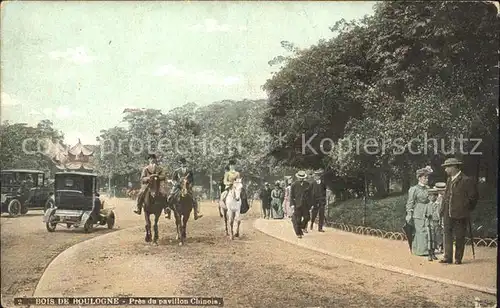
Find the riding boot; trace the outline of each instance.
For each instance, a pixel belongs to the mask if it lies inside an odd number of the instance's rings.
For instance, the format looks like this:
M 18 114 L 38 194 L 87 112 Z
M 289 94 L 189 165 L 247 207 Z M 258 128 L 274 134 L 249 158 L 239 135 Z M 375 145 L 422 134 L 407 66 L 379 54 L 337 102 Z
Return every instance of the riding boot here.
M 197 200 L 193 198 L 193 204 L 194 216 L 194 220 L 196 220 L 202 217 L 204 216 L 200 214 L 199 215 L 198 208 L 198 204 Z
M 142 204 L 144 200 L 144 192 L 143 192 L 138 196 L 137 200 L 136 209 L 134 211 L 135 214 L 141 215 L 142 211 Z
M 164 209 L 164 214 L 167 216 L 164 216 L 168 219 L 171 219 L 171 208 L 170 208 L 172 200 L 172 195 L 169 195 L 167 198 L 166 202 L 167 204 L 165 208 Z

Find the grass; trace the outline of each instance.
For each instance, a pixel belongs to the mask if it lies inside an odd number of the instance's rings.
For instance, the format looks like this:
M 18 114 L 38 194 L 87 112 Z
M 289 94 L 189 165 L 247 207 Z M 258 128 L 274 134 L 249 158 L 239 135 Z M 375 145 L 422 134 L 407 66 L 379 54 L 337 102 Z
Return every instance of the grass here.
M 407 198 L 407 194 L 391 195 L 387 198 L 376 200 L 368 199 L 366 209 L 366 226 L 387 231 L 395 231 L 400 232 L 405 220 L 406 213 L 405 209 Z M 497 204 L 496 200 L 479 200 L 477 207 L 472 213 L 472 228 L 474 233 L 474 237 L 486 237 L 495 238 L 498 236 L 497 225 L 498 221 L 497 214 Z M 361 197 L 360 199 L 352 199 L 340 202 L 334 206 L 329 208 L 329 221 L 359 226 L 363 226 L 364 206 L 364 201 Z

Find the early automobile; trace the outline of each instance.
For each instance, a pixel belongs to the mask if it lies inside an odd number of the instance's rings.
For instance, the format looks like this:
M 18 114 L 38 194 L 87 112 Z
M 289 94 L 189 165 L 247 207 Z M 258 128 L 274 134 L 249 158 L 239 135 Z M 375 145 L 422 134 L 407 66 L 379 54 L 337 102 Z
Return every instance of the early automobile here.
M 113 228 L 115 221 L 115 214 L 112 208 L 104 208 L 104 203 L 99 200 L 97 175 L 92 173 L 78 172 L 61 172 L 55 174 L 55 190 L 49 202 L 52 206 L 45 211 L 43 220 L 49 232 L 54 232 L 56 228 L 57 224 L 65 224 L 67 228 L 83 226 L 84 232 L 89 232 L 93 229 L 94 225 L 106 225 L 109 229 Z
M 44 172 L 39 170 L 17 169 L 1 170 L 1 213 L 8 213 L 12 216 L 17 216 L 21 214 L 26 214 L 31 209 L 44 209 L 53 187 L 46 184 L 46 181 Z

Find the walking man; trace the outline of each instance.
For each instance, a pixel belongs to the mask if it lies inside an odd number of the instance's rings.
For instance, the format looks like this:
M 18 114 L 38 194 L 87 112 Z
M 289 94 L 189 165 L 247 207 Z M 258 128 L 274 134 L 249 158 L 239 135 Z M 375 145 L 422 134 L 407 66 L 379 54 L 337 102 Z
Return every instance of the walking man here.
M 262 189 L 260 193 L 260 197 L 262 205 L 263 215 L 264 213 L 264 218 L 270 218 L 271 197 L 271 191 L 269 183 L 266 182 L 263 189 Z
M 478 194 L 477 185 L 472 178 L 465 175 L 461 170 L 462 162 L 455 158 L 448 158 L 442 165 L 445 169 L 448 178 L 441 208 L 441 217 L 443 217 L 444 229 L 444 258 L 439 262 L 449 264 L 453 262 L 453 239 L 455 239 L 455 264 L 461 264 L 464 253 L 465 245 L 465 236 L 470 217 L 470 213 L 475 209 L 478 199 Z
M 166 177 L 162 168 L 157 165 L 157 158 L 155 154 L 151 154 L 148 156 L 149 164 L 143 168 L 141 175 L 141 188 L 138 194 L 136 206 L 134 213 L 141 215 L 146 190 L 149 188 L 150 180 L 151 177 L 157 175 L 160 181 L 165 181 Z
M 322 172 L 324 171 L 320 170 L 315 173 L 315 180 L 312 185 L 312 203 L 311 218 L 310 229 L 312 230 L 316 218 L 319 213 L 318 230 L 320 232 L 324 232 L 323 227 L 325 220 L 326 193 L 326 186 L 322 178 Z
M 291 185 L 290 195 L 290 199 L 291 207 L 293 210 L 292 223 L 296 234 L 298 238 L 302 238 L 304 231 L 307 227 L 307 219 L 309 215 L 308 211 L 309 191 L 310 186 L 309 182 L 305 181 L 307 175 L 304 171 L 300 171 L 296 173 L 297 180 Z

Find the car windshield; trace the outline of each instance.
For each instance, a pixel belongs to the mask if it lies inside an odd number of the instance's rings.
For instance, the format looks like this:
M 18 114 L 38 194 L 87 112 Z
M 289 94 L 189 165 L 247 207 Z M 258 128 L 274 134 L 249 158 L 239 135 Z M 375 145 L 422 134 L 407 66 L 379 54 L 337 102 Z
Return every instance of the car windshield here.
M 2 186 L 18 186 L 22 184 L 28 184 L 32 186 L 36 186 L 40 180 L 40 179 L 44 179 L 42 174 L 34 173 L 12 172 L 2 172 L 1 177 L 1 182 Z
M 1 176 L 1 182 L 2 186 L 8 186 L 15 185 L 16 183 L 16 178 L 14 173 L 2 173 Z

